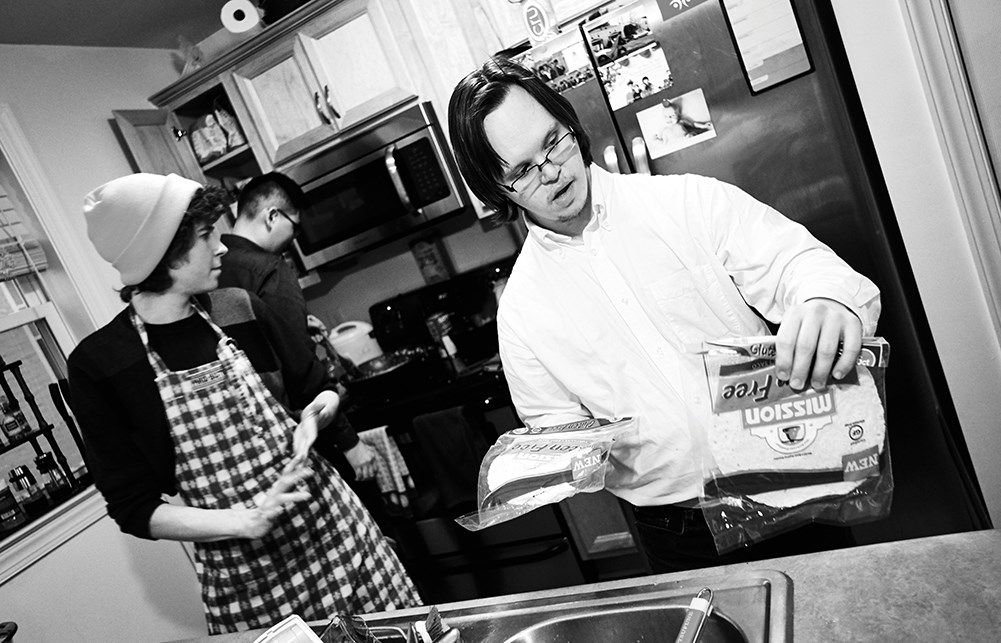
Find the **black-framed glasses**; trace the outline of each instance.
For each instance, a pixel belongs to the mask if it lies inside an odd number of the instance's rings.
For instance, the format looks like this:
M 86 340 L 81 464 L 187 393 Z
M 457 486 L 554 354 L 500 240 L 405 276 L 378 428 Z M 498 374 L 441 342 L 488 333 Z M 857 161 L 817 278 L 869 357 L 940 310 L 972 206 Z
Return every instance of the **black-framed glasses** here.
M 272 209 L 289 221 L 293 228 L 293 236 L 298 236 L 301 231 L 301 222 L 293 219 L 283 210 L 274 206 Z
M 528 166 L 509 184 L 501 184 L 508 192 L 527 194 L 533 191 L 540 183 L 543 167 L 550 163 L 561 165 L 569 159 L 572 152 L 576 146 L 576 137 L 572 131 L 568 131 L 551 145 L 547 151 L 544 160 L 540 163 Z

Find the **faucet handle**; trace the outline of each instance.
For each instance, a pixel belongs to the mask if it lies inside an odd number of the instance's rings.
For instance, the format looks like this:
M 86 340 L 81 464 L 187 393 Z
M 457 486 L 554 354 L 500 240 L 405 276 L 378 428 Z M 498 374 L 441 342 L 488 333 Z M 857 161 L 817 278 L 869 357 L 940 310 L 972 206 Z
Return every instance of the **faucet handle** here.
M 407 636 L 407 643 L 461 643 L 461 635 L 458 629 L 451 627 L 444 623 L 436 606 L 431 606 L 427 617 L 424 622 L 418 621 L 412 623 Z

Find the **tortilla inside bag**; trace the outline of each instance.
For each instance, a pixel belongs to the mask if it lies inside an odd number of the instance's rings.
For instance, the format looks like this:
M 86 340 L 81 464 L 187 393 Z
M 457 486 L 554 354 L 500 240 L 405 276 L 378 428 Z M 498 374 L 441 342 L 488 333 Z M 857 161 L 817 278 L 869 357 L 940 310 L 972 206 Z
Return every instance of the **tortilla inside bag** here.
M 773 362 L 721 367 L 708 436 L 709 447 L 715 462 L 714 478 L 707 486 L 707 494 L 744 496 L 758 503 L 779 508 L 793 507 L 823 497 L 845 495 L 860 486 L 867 477 L 879 474 L 886 433 L 885 413 L 874 379 L 867 368 L 856 365 L 855 376 L 833 382 L 823 391 L 808 389 L 797 394 L 775 378 Z

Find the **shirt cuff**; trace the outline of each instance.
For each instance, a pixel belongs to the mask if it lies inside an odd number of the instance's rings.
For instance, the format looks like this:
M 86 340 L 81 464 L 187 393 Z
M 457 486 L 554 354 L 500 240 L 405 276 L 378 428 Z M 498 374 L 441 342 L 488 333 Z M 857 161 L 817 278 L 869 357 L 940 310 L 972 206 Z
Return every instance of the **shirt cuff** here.
M 360 440 L 355 430 L 343 413 L 339 412 L 332 424 L 328 426 L 325 430 L 333 433 L 332 438 L 334 443 L 340 451 L 345 452 L 356 446 Z
M 813 286 L 806 292 L 800 293 L 803 302 L 813 299 L 821 298 L 835 301 L 843 305 L 860 319 L 862 326 L 862 337 L 870 337 L 875 335 L 878 318 L 873 312 L 873 308 L 867 303 L 860 306 L 856 304 L 857 297 L 836 286 Z

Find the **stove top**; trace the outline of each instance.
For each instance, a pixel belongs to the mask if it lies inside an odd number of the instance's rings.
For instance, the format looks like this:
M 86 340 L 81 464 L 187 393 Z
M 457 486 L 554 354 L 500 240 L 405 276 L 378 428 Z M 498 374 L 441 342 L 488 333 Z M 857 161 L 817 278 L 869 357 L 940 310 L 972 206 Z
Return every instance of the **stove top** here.
M 494 356 L 469 365 L 461 372 L 437 385 L 412 393 L 401 392 L 388 401 L 375 402 L 347 399 L 344 411 L 357 431 L 385 425 L 390 426 L 390 433 L 394 432 L 394 425 L 402 426 L 402 430 L 407 430 L 413 418 L 419 415 L 458 406 L 475 403 L 486 409 L 510 405 L 510 395 L 498 356 Z

